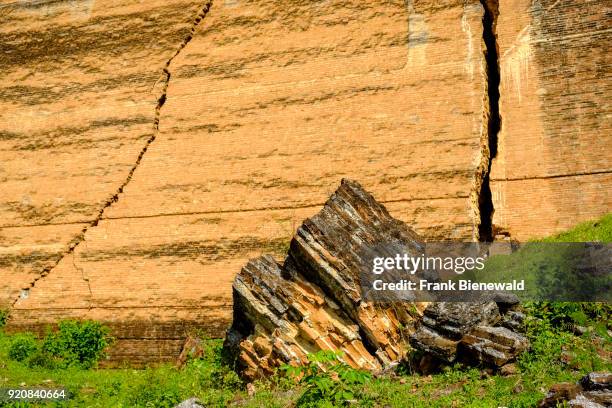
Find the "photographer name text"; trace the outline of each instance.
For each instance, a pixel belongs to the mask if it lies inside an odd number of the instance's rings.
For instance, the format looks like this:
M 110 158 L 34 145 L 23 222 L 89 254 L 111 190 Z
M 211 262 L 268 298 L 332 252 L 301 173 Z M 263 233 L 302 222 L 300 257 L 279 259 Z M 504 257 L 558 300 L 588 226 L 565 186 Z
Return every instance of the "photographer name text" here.
M 394 282 L 386 282 L 382 280 L 375 280 L 372 284 L 372 288 L 377 291 L 428 291 L 432 292 L 447 291 L 523 291 L 525 287 L 525 280 L 514 280 L 510 282 L 474 282 L 470 280 L 463 280 L 440 282 L 432 282 L 422 279 L 416 282 L 408 280 L 402 280 Z

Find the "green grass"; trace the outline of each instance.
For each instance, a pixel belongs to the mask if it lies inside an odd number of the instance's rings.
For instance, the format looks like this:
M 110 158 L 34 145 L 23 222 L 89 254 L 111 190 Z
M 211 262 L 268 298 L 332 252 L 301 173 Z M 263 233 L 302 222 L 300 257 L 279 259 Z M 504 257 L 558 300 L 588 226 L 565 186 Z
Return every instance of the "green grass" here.
M 6 352 L 9 336 L 1 335 L 0 343 L 0 379 L 3 387 L 21 385 L 50 387 L 63 386 L 76 396 L 71 400 L 54 406 L 82 407 L 172 407 L 181 400 L 196 396 L 207 406 L 224 407 L 233 404 L 248 407 L 286 407 L 298 400 L 301 391 L 287 380 L 273 378 L 255 385 L 257 392 L 254 397 L 248 397 L 237 377 L 220 362 L 220 340 L 212 340 L 207 343 L 207 357 L 191 362 L 181 370 L 168 365 L 143 370 L 123 369 L 85 369 L 71 368 L 61 370 L 31 369 L 20 363 L 8 360 Z M 354 406 L 369 407 L 389 406 L 394 407 L 487 407 L 503 405 L 511 407 L 532 407 L 544 394 L 544 390 L 554 383 L 564 381 L 575 381 L 591 370 L 611 370 L 612 366 L 602 355 L 611 352 L 609 345 L 600 340 L 595 343 L 588 337 L 581 338 L 543 326 L 532 330 L 533 350 L 520 358 L 518 374 L 510 377 L 494 376 L 483 378 L 479 370 L 454 367 L 432 376 L 407 375 L 396 378 L 375 379 L 353 391 L 360 401 Z
M 56 406 L 78 407 L 82 406 L 93 407 L 172 407 L 181 401 L 194 395 L 210 406 L 224 406 L 231 400 L 240 395 L 240 381 L 235 373 L 221 363 L 221 340 L 210 340 L 206 342 L 206 356 L 200 360 L 190 361 L 182 370 L 170 365 L 162 365 L 142 370 L 128 369 L 85 369 L 78 367 L 70 367 L 63 369 L 49 369 L 38 367 L 29 368 L 26 364 L 9 359 L 8 352 L 13 337 L 0 332 L 0 387 L 14 387 L 23 384 L 30 386 L 40 386 L 48 388 L 64 387 L 74 395 L 74 399 Z
M 542 398 L 550 385 L 565 381 L 574 382 L 587 372 L 594 371 L 612 370 L 612 346 L 605 326 L 609 324 L 609 305 L 595 304 L 531 303 L 526 306 L 530 315 L 539 317 L 529 319 L 527 332 L 532 344 L 531 350 L 520 357 L 517 363 L 517 373 L 511 376 L 485 375 L 477 368 L 450 367 L 437 374 L 427 376 L 406 374 L 382 378 L 374 378 L 350 391 L 359 399 L 351 407 L 532 407 Z M 248 396 L 244 385 L 222 358 L 221 340 L 206 340 L 204 357 L 187 363 L 185 367 L 179 369 L 171 365 L 161 365 L 141 370 L 84 368 L 74 366 L 52 369 L 40 367 L 29 367 L 26 363 L 11 360 L 8 354 L 13 337 L 0 331 L 0 387 L 19 386 L 65 387 L 75 396 L 67 402 L 47 404 L 48 406 L 69 407 L 172 407 L 181 401 L 194 396 L 199 398 L 205 406 L 278 407 L 295 406 L 308 386 L 278 375 L 255 384 L 256 394 Z M 579 225 L 570 231 L 545 239 L 545 241 L 612 241 L 612 215 L 607 215 L 600 220 Z M 568 330 L 567 321 L 594 328 L 579 338 Z M 328 401 L 310 402 L 312 406 L 329 407 L 333 405 Z M 20 407 L 37 405 L 14 405 Z
M 612 213 L 610 213 L 600 218 L 601 219 L 585 222 L 580 224 L 570 230 L 553 236 L 540 239 L 541 241 L 546 242 L 603 242 L 608 243 L 612 242 Z

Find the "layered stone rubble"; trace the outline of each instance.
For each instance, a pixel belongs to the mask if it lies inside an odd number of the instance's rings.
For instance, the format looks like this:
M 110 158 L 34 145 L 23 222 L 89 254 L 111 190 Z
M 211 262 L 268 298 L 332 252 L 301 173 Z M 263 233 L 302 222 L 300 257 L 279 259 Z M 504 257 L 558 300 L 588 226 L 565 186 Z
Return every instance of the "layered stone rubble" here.
M 507 301 L 482 300 L 468 303 L 458 302 L 449 303 L 443 302 L 433 303 L 425 309 L 423 317 L 417 326 L 417 330 L 410 336 L 410 342 L 413 347 L 426 352 L 447 363 L 452 363 L 457 361 L 494 367 L 501 367 L 510 362 L 519 354 L 529 348 L 529 342 L 520 332 L 524 316 L 519 311 L 508 309 Z M 516 308 L 517 304 L 513 302 L 510 308 Z
M 367 352 L 359 334 L 359 328 L 334 301 L 327 297 L 318 286 L 310 283 L 295 271 L 291 282 L 282 277 L 281 267 L 268 255 L 249 262 L 237 277 L 234 284 L 235 302 L 235 326 L 228 334 L 228 342 L 240 342 L 240 361 L 244 367 L 246 376 L 252 378 L 271 374 L 281 361 L 289 361 L 306 362 L 307 353 L 320 349 L 342 350 L 346 352 L 347 360 L 352 366 L 373 369 L 381 368 L 379 362 Z M 251 338 L 241 342 L 240 332 L 253 332 Z
M 271 374 L 275 368 L 283 364 L 301 364 L 306 362 L 307 354 L 320 350 L 343 351 L 343 360 L 353 367 L 378 371 L 405 359 L 413 347 L 448 363 L 458 360 L 471 364 L 501 367 L 529 346 L 525 336 L 497 324 L 505 320 L 496 301 L 467 303 L 422 303 L 408 302 L 376 303 L 364 297 L 360 283 L 361 275 L 371 266 L 368 261 L 373 256 L 391 256 L 399 252 L 418 254 L 423 248 L 420 238 L 406 224 L 391 217 L 385 208 L 357 183 L 345 179 L 318 214 L 306 220 L 297 230 L 286 258 L 281 265 L 267 254 L 249 261 L 236 278 L 233 285 L 234 301 L 233 323 L 227 334 L 225 347 L 237 357 L 239 370 L 248 380 Z
M 560 383 L 552 386 L 543 400 L 538 405 L 539 408 L 551 408 L 561 406 L 566 406 L 576 408 L 602 408 L 612 406 L 612 373 L 608 372 L 591 372 L 583 377 L 580 381 L 574 384 L 568 383 Z

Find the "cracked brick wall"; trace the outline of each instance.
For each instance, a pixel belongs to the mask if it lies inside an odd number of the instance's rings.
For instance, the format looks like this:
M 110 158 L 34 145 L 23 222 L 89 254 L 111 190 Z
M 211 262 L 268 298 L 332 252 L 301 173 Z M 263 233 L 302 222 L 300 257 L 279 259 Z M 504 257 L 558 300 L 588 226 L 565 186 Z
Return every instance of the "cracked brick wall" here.
M 493 224 L 520 240 L 545 235 L 569 228 L 579 222 L 597 217 L 612 210 L 612 109 L 610 104 L 612 59 L 609 49 L 612 32 L 610 3 L 595 0 L 586 4 L 565 0 L 529 1 L 500 1 L 500 14 L 497 28 L 501 71 L 500 101 L 501 129 L 498 140 L 498 153 L 492 164 L 491 185 L 494 209 Z
M 119 340 L 111 355 L 114 361 L 148 362 L 175 358 L 186 332 L 197 326 L 214 336 L 222 335 L 230 319 L 232 279 L 247 259 L 265 252 L 281 256 L 297 224 L 317 211 L 344 176 L 358 180 L 397 216 L 428 238 L 476 239 L 480 233 L 482 176 L 489 177 L 489 84 L 486 36 L 494 34 L 501 77 L 499 148 L 491 169 L 492 230 L 501 226 L 519 238 L 547 232 L 610 210 L 609 189 L 610 138 L 599 138 L 595 150 L 584 142 L 610 133 L 605 101 L 596 95 L 571 96 L 576 92 L 553 94 L 557 86 L 580 87 L 574 71 L 589 72 L 589 60 L 564 59 L 562 71 L 547 62 L 544 39 L 573 44 L 572 27 L 550 28 L 547 11 L 525 2 L 500 2 L 496 27 L 483 25 L 484 9 L 480 2 L 436 1 L 215 1 L 208 11 L 209 4 L 189 1 L 81 1 L 66 3 L 38 1 L 0 4 L 0 30 L 6 40 L 0 46 L 9 63 L 0 90 L 0 307 L 12 306 L 9 330 L 39 330 L 63 317 L 94 318 L 110 324 Z M 581 159 L 581 171 L 605 173 L 597 183 L 568 184 L 560 177 L 561 191 L 549 188 L 542 168 L 555 165 L 561 150 L 567 163 Z M 558 21 L 584 19 L 582 42 L 593 29 L 599 33 L 591 42 L 602 48 L 607 35 L 603 1 L 588 16 L 565 5 L 555 12 Z M 553 207 L 540 206 L 514 191 L 513 174 L 531 176 L 529 194 L 546 191 Z M 555 117 L 571 108 L 585 113 L 584 120 L 554 128 Z M 572 149 L 555 146 L 554 138 L 573 134 L 583 141 Z M 551 139 L 545 153 L 528 147 L 529 138 Z M 580 210 L 566 205 L 581 191 L 585 194 Z M 593 84 L 608 86 L 600 77 L 584 75 Z M 539 81 L 549 80 L 550 94 L 543 95 Z M 525 215 L 545 218 L 547 222 L 525 222 Z

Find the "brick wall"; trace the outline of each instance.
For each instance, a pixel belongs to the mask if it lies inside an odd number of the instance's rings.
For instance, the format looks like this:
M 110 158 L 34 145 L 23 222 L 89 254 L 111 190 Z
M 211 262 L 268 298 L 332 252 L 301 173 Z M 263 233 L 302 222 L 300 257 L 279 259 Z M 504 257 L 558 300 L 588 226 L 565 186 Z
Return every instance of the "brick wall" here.
M 9 58 L 0 93 L 0 308 L 14 305 L 9 330 L 40 330 L 62 318 L 94 318 L 110 324 L 119 340 L 111 355 L 114 362 L 125 359 L 138 363 L 174 359 L 187 332 L 197 327 L 214 336 L 222 336 L 231 315 L 231 281 L 246 260 L 265 251 L 281 258 L 295 228 L 319 208 L 344 176 L 358 180 L 398 218 L 407 222 L 428 239 L 474 239 L 480 219 L 474 201 L 476 172 L 485 164 L 487 95 L 481 6 L 479 2 L 431 1 L 325 1 L 319 2 L 217 1 L 197 26 L 193 19 L 203 6 L 185 0 L 142 2 L 118 0 L 81 5 L 18 6 L 9 17 L 0 14 L 0 31 L 7 40 L 1 49 Z M 609 94 L 609 58 L 604 48 L 610 35 L 603 1 L 579 8 L 566 1 L 532 3 L 502 0 L 496 28 L 500 59 L 502 127 L 492 173 L 494 224 L 520 239 L 553 232 L 610 211 L 610 110 L 604 98 Z M 161 71 L 168 64 L 169 79 Z

